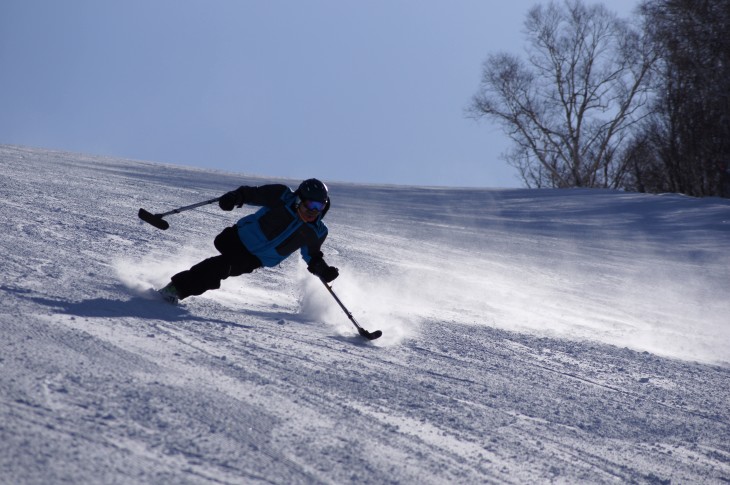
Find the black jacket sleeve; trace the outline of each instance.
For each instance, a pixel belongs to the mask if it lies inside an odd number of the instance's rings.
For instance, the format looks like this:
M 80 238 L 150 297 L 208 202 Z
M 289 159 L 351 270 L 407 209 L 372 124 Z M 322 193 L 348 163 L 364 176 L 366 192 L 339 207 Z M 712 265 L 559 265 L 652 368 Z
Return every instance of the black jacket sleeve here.
M 287 192 L 291 192 L 288 186 L 281 184 L 268 184 L 260 186 L 241 186 L 236 190 L 243 198 L 244 203 L 248 205 L 274 207 L 284 204 L 282 196 Z

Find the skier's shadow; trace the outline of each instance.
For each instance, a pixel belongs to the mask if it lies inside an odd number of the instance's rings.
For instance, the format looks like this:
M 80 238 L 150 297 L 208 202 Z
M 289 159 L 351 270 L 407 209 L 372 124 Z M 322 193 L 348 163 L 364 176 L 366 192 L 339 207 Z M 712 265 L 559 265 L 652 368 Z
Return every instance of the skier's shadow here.
M 167 303 L 138 296 L 134 296 L 127 300 L 118 300 L 106 298 L 98 298 L 72 302 L 39 297 L 28 297 L 28 299 L 36 303 L 53 308 L 63 314 L 88 318 L 119 318 L 132 317 L 146 319 L 156 319 L 170 322 L 189 321 L 195 321 L 247 328 L 252 328 L 234 322 L 210 318 L 203 318 L 193 315 L 184 307 L 171 305 Z

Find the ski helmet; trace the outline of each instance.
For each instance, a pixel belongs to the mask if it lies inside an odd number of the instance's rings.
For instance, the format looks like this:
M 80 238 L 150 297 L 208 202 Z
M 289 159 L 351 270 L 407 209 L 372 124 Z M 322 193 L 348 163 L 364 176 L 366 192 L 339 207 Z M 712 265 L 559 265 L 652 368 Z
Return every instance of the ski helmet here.
M 326 202 L 328 199 L 328 188 L 324 183 L 317 179 L 312 178 L 303 181 L 296 190 L 301 200 L 310 200 L 322 202 Z

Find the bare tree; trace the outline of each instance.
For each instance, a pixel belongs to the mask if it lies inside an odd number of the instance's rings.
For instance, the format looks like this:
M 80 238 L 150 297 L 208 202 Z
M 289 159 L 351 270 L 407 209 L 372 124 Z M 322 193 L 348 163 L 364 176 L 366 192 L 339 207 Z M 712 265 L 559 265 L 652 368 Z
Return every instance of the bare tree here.
M 512 150 L 503 156 L 507 162 L 517 168 L 528 187 L 619 187 L 627 169 L 623 148 L 633 125 L 642 118 L 648 99 L 648 80 L 656 55 L 640 33 L 601 5 L 586 6 L 579 0 L 567 0 L 561 5 L 552 2 L 547 6 L 534 6 L 528 14 L 524 25 L 529 43 L 527 62 L 506 52 L 490 55 L 484 64 L 480 90 L 474 97 L 469 109 L 470 114 L 477 119 L 484 117 L 499 123 L 514 143 Z
M 632 157 L 632 175 L 626 181 L 626 186 L 631 189 L 653 192 L 678 192 L 694 196 L 713 196 L 730 197 L 730 39 L 727 34 L 730 27 L 730 2 L 726 0 L 644 0 L 640 6 L 640 12 L 644 16 L 645 30 L 660 54 L 654 86 L 655 96 L 652 115 L 644 125 L 643 131 L 633 142 L 637 155 Z

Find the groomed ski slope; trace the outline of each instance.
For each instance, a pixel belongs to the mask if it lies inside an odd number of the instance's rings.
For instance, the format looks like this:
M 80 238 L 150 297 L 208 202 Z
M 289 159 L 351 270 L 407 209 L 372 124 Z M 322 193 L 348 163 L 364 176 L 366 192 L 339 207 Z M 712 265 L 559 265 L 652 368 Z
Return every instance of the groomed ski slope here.
M 0 484 L 87 484 L 414 483 L 730 483 L 730 201 L 592 190 L 504 190 L 370 186 L 330 182 L 333 207 L 326 218 L 331 232 L 324 249 L 328 261 L 341 269 L 333 288 L 365 328 L 385 332 L 379 341 L 364 342 L 326 291 L 296 255 L 278 267 L 227 281 L 222 288 L 174 307 L 153 298 L 148 289 L 165 284 L 170 275 L 214 253 L 212 237 L 252 208 L 226 213 L 213 206 L 167 217 L 171 229 L 162 232 L 136 218 L 139 207 L 159 213 L 217 196 L 240 185 L 282 181 L 164 165 L 0 145 Z

